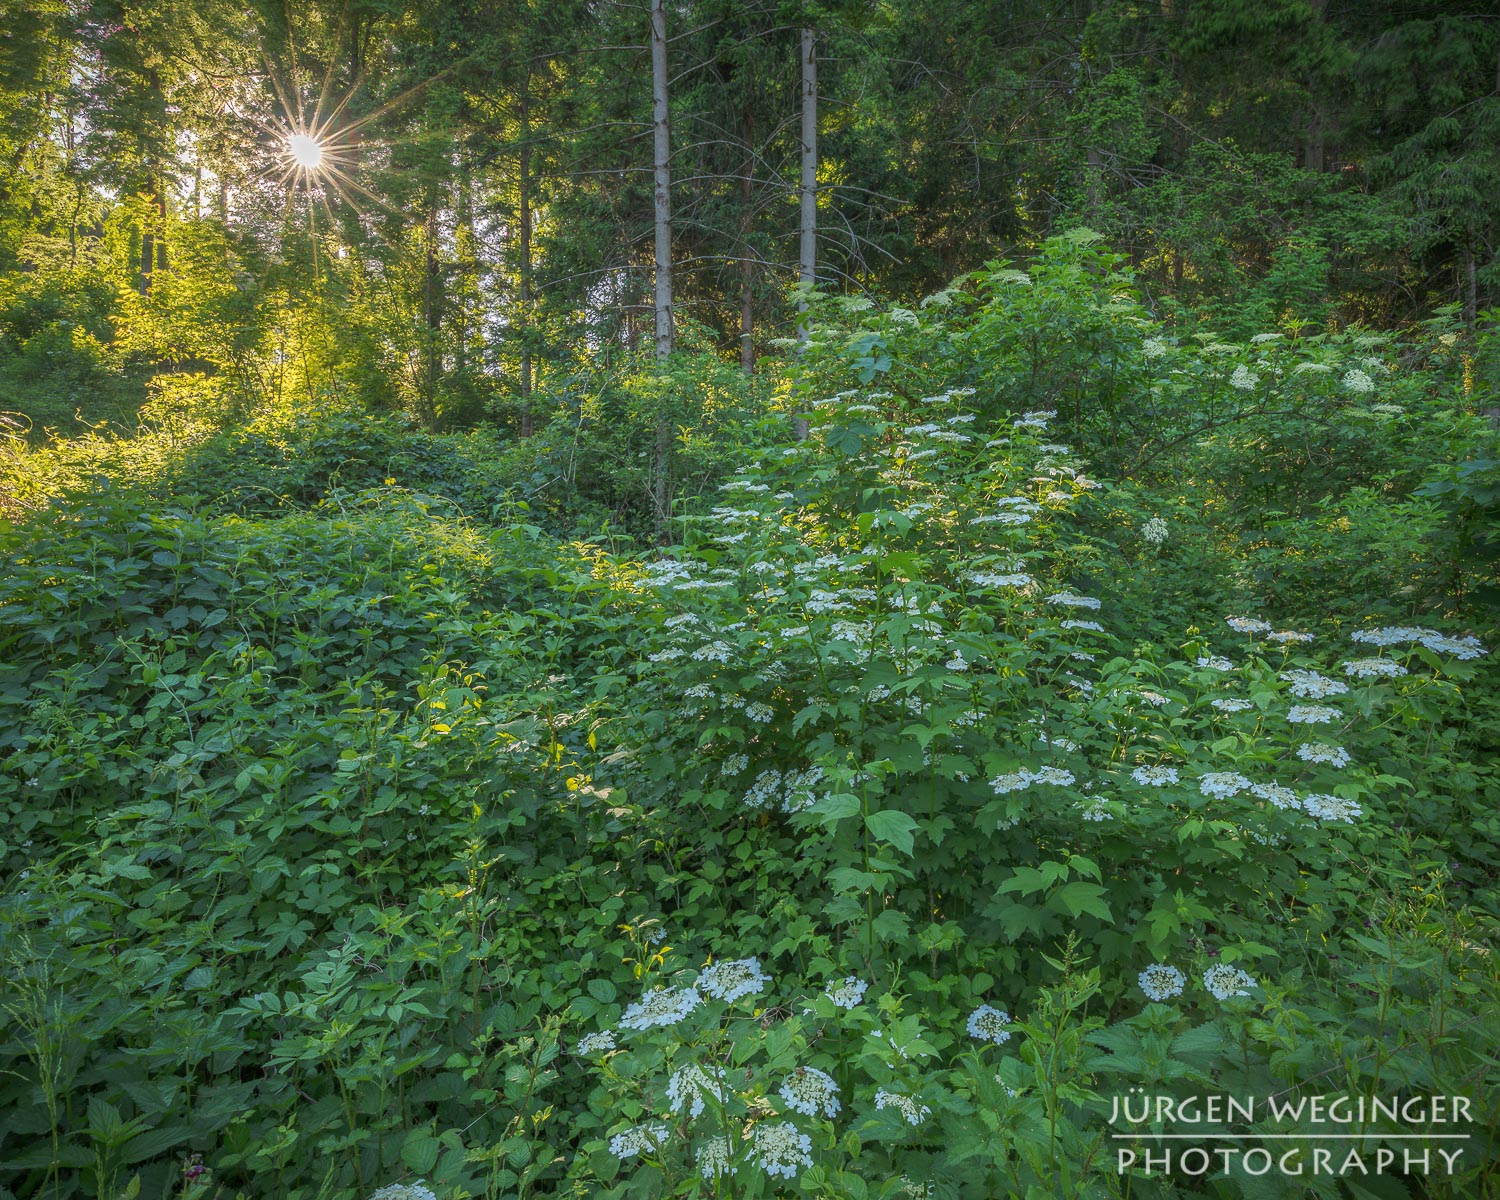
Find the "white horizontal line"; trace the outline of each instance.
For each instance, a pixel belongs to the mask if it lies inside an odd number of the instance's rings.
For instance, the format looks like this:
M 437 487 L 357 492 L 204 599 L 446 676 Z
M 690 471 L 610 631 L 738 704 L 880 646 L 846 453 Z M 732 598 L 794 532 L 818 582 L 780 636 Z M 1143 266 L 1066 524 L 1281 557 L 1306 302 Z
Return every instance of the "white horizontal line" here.
M 1342 1139 L 1365 1140 L 1398 1140 L 1402 1139 L 1425 1140 L 1469 1140 L 1472 1135 L 1458 1134 L 1385 1134 L 1381 1133 L 1351 1134 L 1330 1133 L 1326 1134 L 1260 1133 L 1239 1135 L 1209 1132 L 1176 1134 L 1162 1134 L 1141 1132 L 1137 1134 L 1116 1134 L 1111 1137 L 1117 1140 L 1155 1139 L 1159 1140 L 1172 1139 L 1209 1140 L 1284 1139 L 1333 1140 Z

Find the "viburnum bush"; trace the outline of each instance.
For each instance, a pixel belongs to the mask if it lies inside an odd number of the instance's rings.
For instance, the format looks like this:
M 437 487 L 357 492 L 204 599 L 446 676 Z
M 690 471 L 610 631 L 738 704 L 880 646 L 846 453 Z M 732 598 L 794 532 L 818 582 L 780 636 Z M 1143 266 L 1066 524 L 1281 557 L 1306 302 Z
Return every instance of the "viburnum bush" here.
M 808 440 L 761 454 L 721 488 L 721 503 L 691 523 L 683 544 L 643 564 L 638 577 L 643 648 L 634 694 L 632 799 L 656 810 L 680 856 L 675 900 L 685 925 L 710 894 L 730 918 L 683 936 L 706 954 L 784 960 L 796 980 L 865 980 L 932 1036 L 933 1057 L 907 1095 L 941 1119 L 914 1121 L 900 1152 L 856 1120 L 845 1127 L 773 1093 L 779 1074 L 804 1070 L 837 1082 L 841 1105 L 871 1107 L 886 1081 L 843 1036 L 848 1021 L 801 998 L 730 1020 L 685 982 L 672 982 L 673 1011 L 638 1040 L 627 1015 L 583 1043 L 642 1096 L 611 1136 L 620 1162 L 652 1164 L 646 1192 L 708 1160 L 704 1189 L 729 1195 L 725 1163 L 742 1191 L 815 1169 L 805 1186 L 858 1195 L 875 1178 L 980 1187 L 1039 1185 L 1064 1160 L 1075 1181 L 1113 1171 L 1112 1149 L 1090 1141 L 1088 1112 L 1100 1077 L 1135 1070 L 1163 1088 L 1224 1080 L 1280 1088 L 1327 1069 L 1366 1035 L 1377 1041 L 1418 1010 L 1411 978 L 1372 966 L 1410 923 L 1396 885 L 1444 867 L 1427 784 L 1413 782 L 1437 728 L 1455 719 L 1487 648 L 1472 634 L 1337 615 L 1290 629 L 1259 611 L 1209 613 L 1172 644 L 1129 641 L 1134 618 L 1113 606 L 1109 552 L 1088 531 L 1103 488 L 1073 448 L 1057 440 L 1055 410 L 1013 410 L 971 385 L 915 396 L 878 385 L 903 371 L 854 338 L 850 364 L 872 382 L 810 404 Z M 708 1144 L 660 1098 L 678 1069 L 726 1070 L 763 1055 L 743 1086 L 731 1069 Z M 1022 1032 L 989 1085 L 962 1064 L 964 1018 L 994 1000 Z M 1045 1156 L 1008 1105 L 1040 1038 L 1050 1067 Z M 1068 1074 L 1057 1068 L 1055 1010 L 1079 1023 Z M 896 326 L 925 329 L 924 354 L 941 361 L 942 322 L 909 312 Z M 786 1159 L 771 1170 L 756 1140 L 785 1125 Z M 1159 518 L 1138 530 L 1144 549 L 1161 548 L 1172 530 Z M 619 1088 L 606 1082 L 595 1098 L 606 1123 Z

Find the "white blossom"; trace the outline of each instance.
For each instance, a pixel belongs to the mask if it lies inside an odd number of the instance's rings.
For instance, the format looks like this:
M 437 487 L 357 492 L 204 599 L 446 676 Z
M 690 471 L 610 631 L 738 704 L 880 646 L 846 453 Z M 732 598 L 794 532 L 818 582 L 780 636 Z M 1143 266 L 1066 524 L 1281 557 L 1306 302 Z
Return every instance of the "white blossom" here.
M 816 1068 L 798 1067 L 784 1079 L 779 1090 L 781 1096 L 793 1111 L 812 1117 L 825 1116 L 831 1118 L 841 1110 L 837 1083 L 830 1075 Z
M 860 1004 L 869 986 L 868 982 L 851 975 L 839 981 L 830 982 L 825 993 L 835 1006 L 847 1010 L 851 1010 Z
M 1247 989 L 1256 986 L 1254 979 L 1243 971 L 1226 963 L 1218 963 L 1208 968 L 1203 977 L 1203 984 L 1217 999 L 1222 1000 L 1235 996 L 1246 996 L 1250 994 Z
M 769 1176 L 793 1179 L 800 1169 L 812 1166 L 811 1139 L 797 1130 L 789 1121 L 760 1122 L 753 1129 L 751 1135 L 751 1151 L 757 1163 Z
M 639 1030 L 674 1024 L 686 1018 L 702 1002 L 702 997 L 693 987 L 678 989 L 656 988 L 638 1003 L 629 1006 L 619 1022 L 623 1028 Z
M 1233 772 L 1211 772 L 1200 777 L 1199 782 L 1200 791 L 1203 795 L 1214 798 L 1225 799 L 1232 797 L 1251 786 L 1250 781 L 1243 776 Z
M 1287 714 L 1287 719 L 1290 723 L 1299 724 L 1319 724 L 1334 721 L 1342 715 L 1338 709 L 1327 706 L 1315 705 L 1294 706 Z
M 875 1101 L 877 1110 L 892 1107 L 896 1108 L 910 1125 L 917 1126 L 931 1113 L 930 1107 L 919 1103 L 912 1097 L 882 1089 L 876 1091 Z
M 1363 815 L 1362 807 L 1356 802 L 1328 794 L 1310 794 L 1303 799 L 1302 808 L 1308 815 L 1320 820 L 1352 823 L 1355 818 Z
M 972 1038 L 997 1044 L 1001 1044 L 1010 1039 L 1011 1034 L 1008 1028 L 1011 1019 L 1008 1013 L 985 1004 L 975 1009 L 969 1016 L 967 1022 L 967 1031 Z
M 578 1043 L 576 1052 L 581 1055 L 600 1053 L 616 1048 L 615 1034 L 610 1030 L 605 1030 L 588 1034 L 581 1038 Z
M 771 984 L 771 978 L 764 974 L 756 957 L 715 963 L 704 970 L 699 977 L 697 986 L 710 997 L 726 1002 L 732 1002 L 744 996 L 757 993 Z
M 1138 975 L 1138 984 L 1149 999 L 1153 1001 L 1163 1001 L 1181 994 L 1184 989 L 1186 978 L 1180 970 L 1170 965 L 1153 963 Z
M 1310 763 L 1326 765 L 1341 768 L 1348 765 L 1352 759 L 1343 747 L 1322 743 L 1302 743 L 1298 748 L 1297 753 L 1299 758 Z
M 612 1137 L 609 1144 L 609 1152 L 622 1160 L 638 1155 L 643 1156 L 658 1153 L 670 1137 L 670 1131 L 666 1125 L 656 1122 L 651 1122 L 630 1128 Z

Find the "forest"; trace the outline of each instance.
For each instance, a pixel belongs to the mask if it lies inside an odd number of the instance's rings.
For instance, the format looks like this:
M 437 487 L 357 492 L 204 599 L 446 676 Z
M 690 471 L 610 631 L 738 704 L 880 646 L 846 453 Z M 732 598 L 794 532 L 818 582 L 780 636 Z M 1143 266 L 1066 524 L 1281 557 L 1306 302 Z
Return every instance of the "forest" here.
M 0 0 L 0 1200 L 430 1200 L 804 1196 L 821 1200 L 1413 1200 L 1500 1196 L 1500 203 L 1500 17 L 1489 4 L 1407 0 Z

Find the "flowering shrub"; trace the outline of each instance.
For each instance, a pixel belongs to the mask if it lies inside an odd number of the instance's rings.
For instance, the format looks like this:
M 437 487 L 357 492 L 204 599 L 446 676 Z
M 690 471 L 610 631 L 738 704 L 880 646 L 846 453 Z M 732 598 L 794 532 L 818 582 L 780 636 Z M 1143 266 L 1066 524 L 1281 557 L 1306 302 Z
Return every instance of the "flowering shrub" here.
M 1403 525 L 1374 491 L 1337 501 L 1356 545 L 1385 547 L 1400 584 L 1325 549 L 1318 518 L 1296 517 L 1292 556 L 1206 465 L 1287 397 L 1376 429 L 1369 400 L 1413 405 L 1379 426 L 1411 446 L 1432 425 L 1417 386 L 1356 339 L 1270 338 L 1231 348 L 1151 325 L 1113 263 L 1082 235 L 901 311 L 814 298 L 815 329 L 797 368 L 811 436 L 753 452 L 716 442 L 695 479 L 725 484 L 684 520 L 682 542 L 640 558 L 551 542 L 530 523 L 478 523 L 390 484 L 265 517 L 263 504 L 221 502 L 206 510 L 83 496 L 0 533 L 0 850 L 8 881 L 0 900 L 0 1186 L 20 1196 L 158 1194 L 457 1200 L 465 1196 L 1168 1196 L 1178 1183 L 1114 1171 L 1110 1094 L 1374 1092 L 1392 1083 L 1473 1096 L 1481 1122 L 1494 1122 L 1500 978 L 1488 952 L 1500 818 L 1493 812 L 1494 632 L 1425 566 L 1437 523 Z M 1186 432 L 1170 489 L 1150 469 L 1127 481 L 1105 469 Z M 1430 1194 L 1483 1195 L 1494 1168 L 1471 1163 Z

